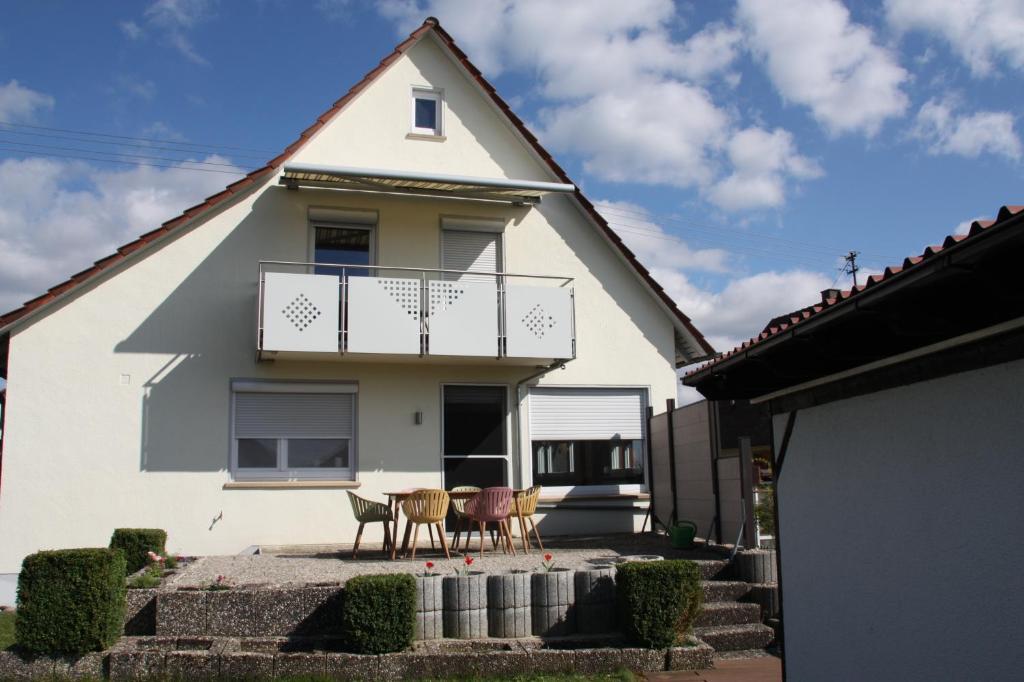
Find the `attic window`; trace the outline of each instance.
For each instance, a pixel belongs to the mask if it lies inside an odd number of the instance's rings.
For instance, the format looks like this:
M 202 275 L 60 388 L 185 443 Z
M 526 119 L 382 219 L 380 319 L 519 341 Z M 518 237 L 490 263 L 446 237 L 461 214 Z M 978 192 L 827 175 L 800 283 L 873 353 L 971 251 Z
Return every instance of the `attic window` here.
M 412 110 L 411 133 L 418 135 L 424 135 L 438 137 L 442 136 L 442 105 L 443 99 L 441 91 L 419 88 L 412 88 Z

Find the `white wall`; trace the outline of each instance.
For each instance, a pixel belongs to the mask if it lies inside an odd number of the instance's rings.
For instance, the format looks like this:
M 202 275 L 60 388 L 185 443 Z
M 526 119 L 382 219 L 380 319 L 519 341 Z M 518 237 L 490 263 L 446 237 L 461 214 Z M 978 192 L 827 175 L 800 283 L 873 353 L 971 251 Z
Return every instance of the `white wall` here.
M 993 680 L 1018 679 L 1024 666 L 1024 630 L 1019 623 L 1024 607 L 1020 570 L 1024 562 L 1024 442 L 1022 438 L 1024 395 L 1024 360 L 799 411 L 778 484 L 787 669 L 789 680 Z M 786 416 L 775 416 L 775 437 L 781 440 Z
M 379 210 L 379 264 L 437 268 L 441 215 L 504 218 L 507 271 L 576 277 L 577 360 L 541 381 L 545 385 L 642 385 L 656 406 L 676 395 L 672 321 L 566 197 L 551 197 L 535 210 L 472 202 L 311 190 L 288 191 L 272 182 L 192 230 L 14 332 L 11 339 L 3 481 L 0 491 L 0 573 L 17 571 L 23 556 L 41 548 L 105 545 L 114 527 L 155 526 L 169 530 L 171 550 L 189 553 L 234 553 L 251 544 L 350 542 L 355 529 L 343 490 L 228 490 L 230 378 L 333 379 L 359 381 L 359 493 L 377 499 L 386 488 L 440 485 L 439 385 L 446 381 L 516 383 L 534 370 L 497 363 L 468 366 L 345 362 L 255 362 L 257 261 L 307 259 L 309 205 Z M 431 42 L 423 42 L 390 69 L 297 156 L 303 161 L 548 180 L 548 174 L 516 141 L 507 127 Z M 444 86 L 449 105 L 445 143 L 407 139 L 410 85 Z M 586 516 L 596 529 L 606 524 L 597 513 Z M 411 423 L 416 410 L 425 412 L 422 427 Z M 522 450 L 517 466 L 528 466 L 528 451 Z

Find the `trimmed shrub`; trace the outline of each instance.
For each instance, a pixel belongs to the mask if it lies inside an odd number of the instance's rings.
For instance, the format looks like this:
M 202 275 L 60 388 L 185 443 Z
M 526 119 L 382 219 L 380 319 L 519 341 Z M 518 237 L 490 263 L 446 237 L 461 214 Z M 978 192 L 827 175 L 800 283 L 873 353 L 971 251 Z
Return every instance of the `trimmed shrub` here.
M 701 608 L 703 598 L 700 569 L 695 562 L 682 560 L 625 563 L 617 568 L 616 580 L 620 615 L 623 631 L 631 642 L 647 648 L 665 648 L 683 642 Z
M 123 550 L 126 559 L 128 575 L 134 573 L 145 567 L 148 562 L 147 554 L 151 551 L 162 556 L 164 554 L 167 535 L 165 531 L 160 529 L 120 528 L 114 531 L 109 544 L 110 548 Z
M 409 647 L 414 637 L 416 596 L 416 586 L 414 576 L 407 574 L 357 576 L 347 581 L 344 591 L 341 628 L 347 646 L 353 653 L 376 654 L 400 651 Z
M 122 552 L 107 548 L 73 549 L 38 552 L 24 559 L 18 581 L 16 643 L 28 651 L 46 655 L 77 655 L 105 649 L 113 644 L 121 634 L 125 609 L 125 560 Z

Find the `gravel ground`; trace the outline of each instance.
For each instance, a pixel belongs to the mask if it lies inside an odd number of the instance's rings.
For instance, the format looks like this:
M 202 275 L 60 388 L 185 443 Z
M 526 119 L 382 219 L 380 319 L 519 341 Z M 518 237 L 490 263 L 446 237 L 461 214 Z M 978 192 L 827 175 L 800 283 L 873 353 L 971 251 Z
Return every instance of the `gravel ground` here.
M 429 541 L 419 543 L 416 560 L 403 559 L 390 561 L 380 552 L 379 545 L 371 550 L 360 550 L 360 560 L 351 560 L 351 545 L 308 546 L 264 548 L 261 555 L 201 557 L 168 580 L 167 587 L 206 587 L 223 575 L 233 586 L 290 586 L 314 583 L 343 583 L 351 577 L 362 574 L 423 572 L 425 561 L 433 561 L 435 572 L 448 573 L 463 565 L 463 555 L 454 553 L 449 561 L 441 551 L 431 551 Z M 634 535 L 612 535 L 586 538 L 552 538 L 544 543 L 546 550 L 552 554 L 556 567 L 579 569 L 603 566 L 622 556 L 652 554 L 672 558 L 685 558 L 701 560 L 719 560 L 720 556 L 704 552 L 674 550 L 665 538 Z M 489 539 L 482 557 L 476 552 L 477 542 L 473 542 L 473 569 L 492 573 L 539 569 L 543 560 L 542 554 L 535 546 L 527 556 L 518 543 L 516 556 L 493 551 Z

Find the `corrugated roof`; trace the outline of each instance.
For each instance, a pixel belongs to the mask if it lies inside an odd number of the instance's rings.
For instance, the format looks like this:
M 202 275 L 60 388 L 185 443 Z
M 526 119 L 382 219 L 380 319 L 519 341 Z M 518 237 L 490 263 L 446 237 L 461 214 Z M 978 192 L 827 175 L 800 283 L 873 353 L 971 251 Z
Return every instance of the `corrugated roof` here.
M 265 180 L 273 173 L 346 105 L 431 30 L 513 125 L 558 179 L 567 184 L 575 184 L 491 85 L 434 17 L 428 17 L 424 23 L 340 98 L 279 155 L 267 163 L 203 202 L 185 210 L 182 214 L 164 223 L 158 228 L 118 248 L 115 253 L 95 262 L 93 266 L 52 287 L 44 294 L 27 302 L 21 307 L 0 316 L 1 329 L 83 284 L 123 260 L 132 253 L 152 242 L 166 236 L 197 218 L 203 217 L 226 201 L 252 188 L 255 183 Z M 714 354 L 715 350 L 638 259 L 585 196 L 577 187 L 573 196 L 610 242 L 614 245 L 690 335 L 699 348 L 693 350 L 693 356 Z
M 968 232 L 962 235 L 948 235 L 940 245 L 929 246 L 919 255 L 907 257 L 901 265 L 888 267 L 880 274 L 870 276 L 865 284 L 839 292 L 837 296 L 795 311 L 788 316 L 775 317 L 761 333 L 722 355 L 688 372 L 687 378 L 713 370 L 726 361 L 741 353 L 766 342 L 786 331 L 805 323 L 812 318 L 816 320 L 822 319 L 839 305 L 856 297 L 866 291 L 883 287 L 901 275 L 938 256 L 948 249 L 973 238 L 1023 212 L 1024 205 L 1009 205 L 1000 207 L 995 220 L 977 220 L 972 223 Z

